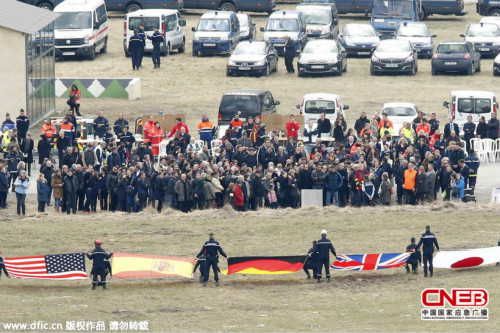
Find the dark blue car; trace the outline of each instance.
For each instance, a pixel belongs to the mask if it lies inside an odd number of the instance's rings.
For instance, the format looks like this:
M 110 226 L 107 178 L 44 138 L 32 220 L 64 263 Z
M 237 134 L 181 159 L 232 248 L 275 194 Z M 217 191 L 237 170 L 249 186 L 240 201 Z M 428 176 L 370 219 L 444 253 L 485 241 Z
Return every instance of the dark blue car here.
M 431 62 L 432 70 L 432 75 L 436 75 L 441 72 L 462 72 L 472 76 L 474 71 L 479 72 L 481 68 L 480 63 L 481 57 L 480 53 L 475 50 L 472 43 L 464 41 L 444 41 L 439 44 L 433 57 Z
M 44 9 L 52 10 L 59 4 L 64 0 L 20 0 L 20 1 L 28 4 L 37 6 Z

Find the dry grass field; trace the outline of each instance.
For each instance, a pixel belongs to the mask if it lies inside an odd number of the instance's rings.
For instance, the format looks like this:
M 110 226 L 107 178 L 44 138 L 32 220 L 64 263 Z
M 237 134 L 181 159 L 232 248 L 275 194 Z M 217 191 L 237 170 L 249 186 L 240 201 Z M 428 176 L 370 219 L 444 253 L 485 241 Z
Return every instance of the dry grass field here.
M 221 277 L 221 286 L 216 288 L 212 282 L 203 287 L 193 279 L 164 278 L 158 279 L 112 279 L 107 291 L 90 289 L 90 281 L 57 282 L 2 279 L 0 291 L 0 322 L 32 322 L 39 319 L 49 323 L 70 320 L 148 320 L 152 331 L 234 331 L 257 332 L 280 331 L 392 331 L 447 332 L 499 331 L 500 323 L 500 303 L 499 266 L 490 265 L 475 269 L 437 270 L 433 279 L 406 274 L 403 268 L 369 272 L 332 272 L 332 282 L 319 284 L 306 279 L 302 272 L 280 276 L 246 276 L 237 274 Z M 0 243 L 5 256 L 16 256 L 63 253 L 90 250 L 94 239 L 102 239 L 105 250 L 186 257 L 194 257 L 205 240 L 209 231 L 214 231 L 228 256 L 267 255 L 293 255 L 305 253 L 322 228 L 326 228 L 339 254 L 394 252 L 403 251 L 412 236 L 417 237 L 430 222 L 443 250 L 461 249 L 492 246 L 498 241 L 499 225 L 498 207 L 488 205 L 479 206 L 474 211 L 462 206 L 436 204 L 417 210 L 410 207 L 400 207 L 356 209 L 321 209 L 283 210 L 279 216 L 275 211 L 265 210 L 243 214 L 228 210 L 203 211 L 185 215 L 170 210 L 158 215 L 150 211 L 135 215 L 115 214 L 78 215 L 69 219 L 64 215 L 38 215 L 20 220 L 10 215 L 3 215 L 1 224 Z M 486 288 L 490 295 L 490 321 L 473 322 L 453 321 L 422 321 L 420 295 L 425 287 L 460 288 Z M 226 268 L 226 262 L 222 258 L 221 267 Z

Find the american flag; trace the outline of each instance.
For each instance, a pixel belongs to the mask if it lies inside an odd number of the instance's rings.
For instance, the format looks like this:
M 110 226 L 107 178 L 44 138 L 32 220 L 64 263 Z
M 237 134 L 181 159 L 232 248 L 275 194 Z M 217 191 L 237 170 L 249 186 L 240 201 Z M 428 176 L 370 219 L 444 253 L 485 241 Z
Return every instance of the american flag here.
M 85 259 L 83 253 L 73 253 L 69 254 L 65 254 L 38 256 L 8 258 L 4 258 L 5 266 L 11 278 L 28 279 L 41 279 L 45 280 L 49 279 L 64 280 L 75 280 L 86 279 L 88 278 L 85 267 Z
M 373 270 L 399 267 L 405 264 L 411 253 L 407 252 L 403 253 L 374 254 L 352 255 L 338 255 L 331 267 L 332 269 L 341 270 L 352 270 L 356 271 L 361 270 Z

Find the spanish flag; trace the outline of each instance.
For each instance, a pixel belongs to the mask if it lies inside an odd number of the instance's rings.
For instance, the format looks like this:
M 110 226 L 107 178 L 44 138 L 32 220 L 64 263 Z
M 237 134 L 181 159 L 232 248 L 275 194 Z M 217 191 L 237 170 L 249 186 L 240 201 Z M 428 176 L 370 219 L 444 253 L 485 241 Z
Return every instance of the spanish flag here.
M 235 273 L 244 274 L 287 274 L 296 272 L 302 269 L 306 258 L 306 256 L 275 256 L 271 257 L 232 257 L 228 258 L 228 270 L 227 275 Z
M 191 278 L 194 264 L 194 259 L 170 257 L 124 253 L 114 253 L 111 261 L 113 277 L 120 278 L 160 277 L 175 276 Z

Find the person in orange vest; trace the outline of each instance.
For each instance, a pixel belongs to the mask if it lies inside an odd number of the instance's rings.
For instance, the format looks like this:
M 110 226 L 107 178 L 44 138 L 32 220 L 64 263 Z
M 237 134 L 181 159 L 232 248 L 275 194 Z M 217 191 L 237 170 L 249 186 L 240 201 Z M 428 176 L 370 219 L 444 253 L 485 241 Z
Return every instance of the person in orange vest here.
M 81 92 L 75 84 L 73 84 L 69 93 L 69 98 L 67 102 L 67 103 L 70 107 L 71 111 L 76 111 L 77 116 L 81 116 L 81 115 L 79 111 L 81 100 Z
M 200 139 L 206 142 L 209 150 L 210 148 L 211 150 L 211 142 L 213 139 L 213 125 L 206 114 L 204 114 L 202 120 L 198 125 L 199 135 L 200 133 Z
M 144 142 L 146 143 L 150 143 L 151 141 L 151 134 L 150 132 L 155 128 L 155 124 L 153 115 L 151 115 L 150 114 L 149 119 L 143 126 L 143 134 Z
M 42 127 L 42 133 L 53 146 L 54 137 L 57 133 L 57 129 L 55 125 L 52 125 L 50 118 L 48 119 L 47 119 L 45 124 Z
M 298 134 L 300 126 L 298 122 L 294 120 L 294 114 L 290 115 L 290 121 L 286 123 L 287 137 L 288 138 L 292 137 L 293 139 L 294 137 L 294 143 L 298 138 Z
M 169 133 L 168 138 L 170 138 L 177 132 L 181 132 L 181 128 L 185 128 L 187 134 L 188 133 L 189 135 L 189 131 L 187 125 L 183 123 L 181 118 L 176 118 L 174 127 L 173 127 L 171 132 Z
M 61 123 L 60 124 L 60 130 L 64 132 L 66 137 L 68 138 L 70 142 L 72 142 L 73 136 L 73 125 L 68 119 L 66 116 L 64 116 Z
M 426 118 L 422 118 L 421 122 L 420 123 L 417 127 L 416 133 L 419 133 L 422 129 L 428 138 L 429 134 L 430 136 L 430 127 L 428 122 L 427 122 Z
M 153 127 L 149 133 L 150 134 L 152 150 L 153 155 L 155 156 L 159 155 L 159 146 L 164 136 L 164 132 L 161 128 L 159 122 L 155 122 L 155 126 Z
M 237 113 L 231 121 L 230 124 L 230 129 L 237 129 L 236 131 L 232 131 L 238 135 L 236 136 L 238 139 L 241 138 L 241 130 L 243 127 L 243 121 L 239 119 L 239 113 Z
M 409 164 L 408 162 L 408 168 L 404 172 L 404 181 L 403 185 L 405 201 L 406 204 L 415 204 L 415 190 L 417 171 L 414 165 L 411 161 Z
M 386 122 L 389 122 L 389 126 L 392 128 L 393 128 L 393 124 L 391 120 L 390 121 L 387 115 L 388 114 L 383 114 L 383 118 L 379 121 L 379 130 L 380 130 L 385 126 Z

